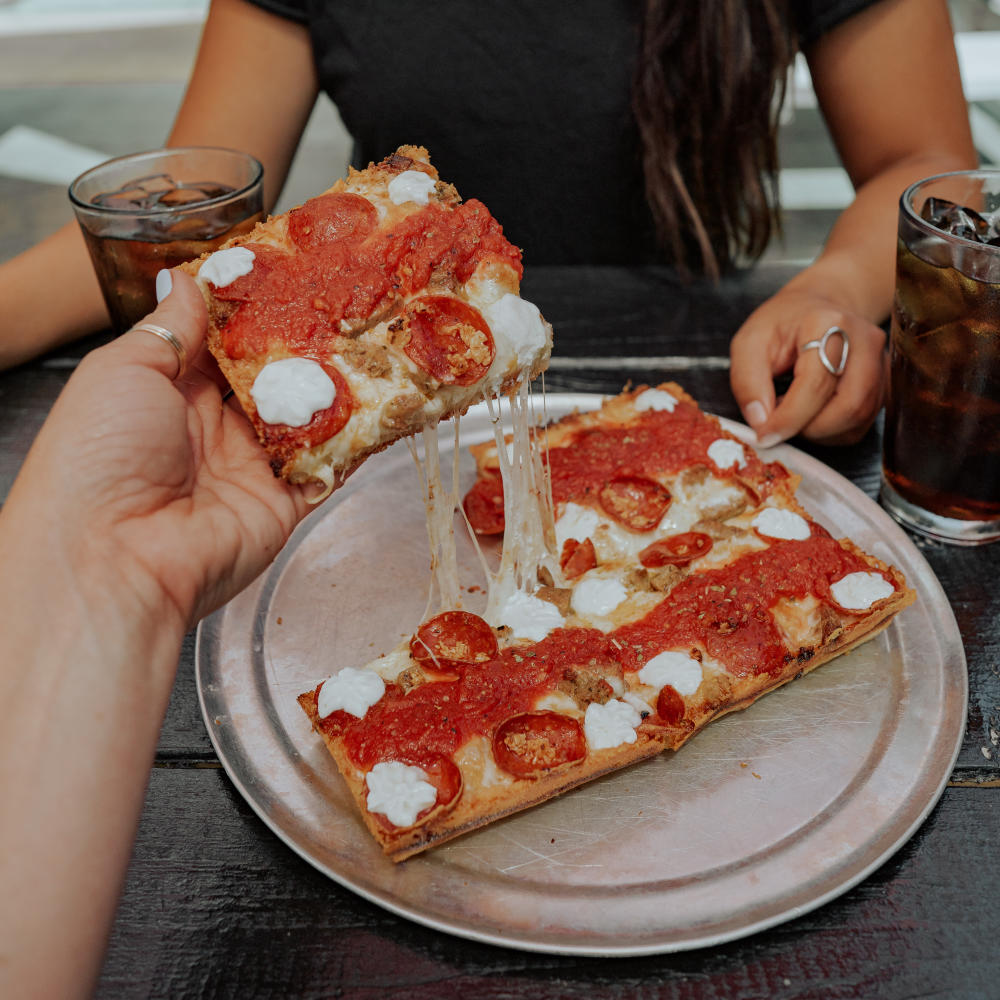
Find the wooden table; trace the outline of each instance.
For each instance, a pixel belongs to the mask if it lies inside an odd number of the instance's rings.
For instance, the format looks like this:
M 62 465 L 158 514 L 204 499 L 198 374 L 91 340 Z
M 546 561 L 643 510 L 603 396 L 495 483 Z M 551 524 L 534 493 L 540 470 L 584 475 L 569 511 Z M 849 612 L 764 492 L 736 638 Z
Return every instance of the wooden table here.
M 98 992 L 101 997 L 385 997 L 412 998 L 613 997 L 1000 997 L 1000 951 L 995 938 L 1000 906 L 1000 745 L 1000 545 L 964 550 L 914 538 L 950 599 L 966 648 L 971 689 L 967 729 L 956 767 L 938 805 L 909 842 L 871 876 L 843 896 L 796 920 L 723 946 L 656 957 L 618 959 L 547 956 L 475 943 L 428 929 L 381 910 L 328 879 L 286 848 L 235 791 L 214 753 L 199 712 L 194 675 L 194 635 L 187 636 L 150 783 L 145 810 Z M 549 391 L 615 392 L 625 383 L 677 379 L 711 412 L 738 419 L 728 387 L 727 342 L 742 318 L 789 274 L 770 267 L 716 287 L 681 288 L 657 270 L 536 268 L 526 275 L 524 294 L 538 303 L 556 329 L 557 353 L 546 382 Z M 5 496 L 31 441 L 78 357 L 98 339 L 0 376 L 0 496 Z M 843 449 L 805 448 L 874 497 L 877 493 L 879 440 L 874 430 L 858 445 Z

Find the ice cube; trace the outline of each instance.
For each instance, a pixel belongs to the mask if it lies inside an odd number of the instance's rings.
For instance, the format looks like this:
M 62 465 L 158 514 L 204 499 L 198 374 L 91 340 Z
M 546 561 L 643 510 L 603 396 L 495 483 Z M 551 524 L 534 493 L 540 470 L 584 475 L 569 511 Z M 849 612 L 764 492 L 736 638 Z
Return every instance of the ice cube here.
M 979 242 L 988 237 L 990 227 L 988 222 L 976 211 L 967 207 L 958 205 L 947 199 L 932 197 L 928 197 L 921 210 L 921 217 L 935 227 L 957 237 Z

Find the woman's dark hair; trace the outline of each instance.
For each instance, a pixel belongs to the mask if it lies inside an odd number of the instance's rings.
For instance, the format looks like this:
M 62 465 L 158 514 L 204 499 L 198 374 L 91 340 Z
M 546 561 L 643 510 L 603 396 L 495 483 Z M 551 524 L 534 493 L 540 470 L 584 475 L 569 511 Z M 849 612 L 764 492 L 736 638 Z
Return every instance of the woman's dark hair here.
M 633 96 L 634 110 L 641 138 L 646 194 L 661 240 L 681 273 L 700 272 L 714 277 L 742 258 L 759 257 L 779 223 L 777 212 L 777 120 L 795 47 L 785 0 L 646 0 Z

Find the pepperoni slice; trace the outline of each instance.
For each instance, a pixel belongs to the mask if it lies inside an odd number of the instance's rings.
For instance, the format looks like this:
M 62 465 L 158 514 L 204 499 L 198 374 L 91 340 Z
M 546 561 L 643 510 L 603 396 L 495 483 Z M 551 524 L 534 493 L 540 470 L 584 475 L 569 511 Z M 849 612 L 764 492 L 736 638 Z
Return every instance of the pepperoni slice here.
M 599 496 L 600 503 L 605 512 L 636 532 L 650 531 L 657 526 L 670 505 L 672 497 L 668 490 L 658 483 L 645 477 L 629 475 L 615 477 L 601 489 Z
M 536 777 L 558 767 L 580 761 L 586 754 L 586 741 L 582 727 L 578 720 L 555 712 L 543 711 L 513 716 L 498 727 L 493 736 L 493 753 L 496 763 L 504 770 L 517 777 L 526 778 Z
M 588 537 L 582 542 L 569 537 L 564 543 L 560 557 L 560 564 L 564 577 L 568 580 L 574 579 L 591 569 L 595 568 L 597 564 L 596 554 L 592 540 Z
M 463 788 L 463 781 L 460 769 L 451 759 L 441 754 L 429 754 L 421 756 L 408 756 L 400 762 L 413 766 L 420 767 L 425 773 L 430 784 L 435 787 L 437 794 L 435 802 L 418 814 L 411 827 L 401 828 L 392 823 L 384 814 L 378 813 L 371 814 L 382 827 L 391 832 L 403 829 L 412 829 L 428 819 L 432 813 L 439 813 L 453 806 L 457 801 Z
M 276 267 L 287 266 L 292 259 L 288 253 L 268 245 L 252 243 L 248 243 L 244 246 L 254 254 L 253 266 L 250 272 L 236 278 L 225 286 L 212 286 L 212 293 L 215 298 L 222 301 L 241 302 L 247 301 L 256 290 Z
M 657 568 L 668 565 L 685 565 L 706 554 L 713 547 L 713 539 L 706 533 L 691 531 L 659 539 L 648 546 L 639 553 L 639 561 L 646 568 Z
M 483 477 L 476 481 L 463 499 L 463 507 L 470 524 L 475 532 L 482 535 L 491 535 L 503 533 L 505 525 L 503 490 L 502 479 L 495 477 Z
M 365 198 L 355 194 L 340 193 L 323 195 L 312 199 L 290 212 L 288 218 L 288 234 L 293 243 L 302 250 L 310 250 L 344 241 L 359 242 L 375 231 L 378 223 L 378 215 L 375 206 Z
M 482 380 L 495 357 L 495 345 L 488 325 L 478 310 L 459 299 L 444 295 L 421 296 L 406 305 L 403 316 L 410 337 L 403 347 L 404 353 L 422 370 L 444 385 L 468 386 Z
M 682 697 L 672 685 L 666 685 L 660 690 L 657 700 L 657 715 L 666 723 L 670 725 L 676 725 L 684 718 L 686 707 Z
M 330 439 L 346 425 L 355 407 L 355 400 L 344 378 L 336 367 L 314 358 L 334 382 L 336 395 L 330 406 L 315 413 L 309 423 L 299 428 L 282 424 L 267 424 L 258 418 L 254 421 L 259 435 L 277 457 L 291 458 L 299 448 L 310 448 Z
M 437 615 L 422 624 L 410 642 L 410 654 L 421 667 L 436 675 L 446 674 L 456 676 L 461 672 L 461 668 L 491 660 L 498 654 L 497 639 L 491 626 L 479 616 L 469 612 L 459 611 L 450 611 Z

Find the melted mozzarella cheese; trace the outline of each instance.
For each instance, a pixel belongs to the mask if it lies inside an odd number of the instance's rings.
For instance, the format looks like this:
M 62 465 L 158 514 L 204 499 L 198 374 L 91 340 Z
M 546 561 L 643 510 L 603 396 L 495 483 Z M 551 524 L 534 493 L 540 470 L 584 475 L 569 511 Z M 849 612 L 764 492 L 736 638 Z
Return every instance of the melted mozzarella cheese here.
M 640 412 L 649 410 L 673 412 L 678 402 L 677 398 L 665 390 L 654 388 L 650 388 L 639 394 L 633 401 L 634 408 Z
M 346 667 L 337 674 L 325 681 L 320 689 L 317 706 L 317 710 L 320 718 L 325 718 L 335 710 L 343 710 L 359 718 L 363 718 L 369 708 L 381 699 L 385 691 L 385 684 L 379 675 L 370 670 Z
M 416 464 L 421 483 L 431 558 L 432 584 L 424 617 L 428 617 L 437 591 L 439 609 L 443 611 L 461 608 L 461 591 L 454 531 L 454 512 L 458 502 L 458 469 L 459 451 L 458 442 L 460 418 L 454 420 L 455 444 L 450 488 L 446 488 L 442 480 L 437 427 L 427 427 L 423 429 L 424 456 L 422 461 L 411 438 L 406 440 Z
M 627 743 L 633 743 L 637 740 L 636 727 L 643 721 L 640 712 L 634 705 L 617 699 L 613 699 L 603 704 L 592 703 L 587 706 L 584 719 L 584 728 L 588 746 L 593 750 L 612 748 Z
M 725 438 L 719 438 L 712 442 L 707 449 L 707 454 L 709 458 L 719 469 L 724 470 L 733 467 L 742 468 L 748 463 L 744 447 L 740 442 Z
M 701 663 L 684 652 L 676 651 L 665 651 L 650 659 L 638 672 L 638 677 L 641 682 L 659 690 L 668 684 L 683 696 L 687 696 L 695 693 L 702 682 L 703 672 Z
M 435 179 L 428 174 L 421 171 L 411 170 L 406 170 L 395 176 L 387 185 L 387 189 L 390 200 L 396 205 L 412 202 L 423 205 L 427 205 L 429 201 L 429 194 L 435 189 L 436 183 Z
M 486 788 L 511 784 L 514 779 L 499 768 L 495 763 L 489 741 L 483 736 L 471 738 L 454 754 L 453 759 L 463 773 L 463 781 L 480 788 Z
M 627 599 L 628 592 L 622 582 L 616 577 L 588 574 L 576 583 L 571 598 L 571 607 L 576 614 L 585 619 L 600 618 L 606 617 Z
M 253 268 L 255 257 L 252 251 L 244 247 L 232 247 L 212 253 L 201 265 L 198 271 L 198 278 L 217 287 L 226 287 L 239 277 L 249 274 Z
M 811 533 L 809 525 L 805 518 L 793 511 L 772 507 L 766 507 L 751 520 L 752 527 L 765 536 L 786 540 L 804 540 L 809 538 Z
M 512 449 L 510 457 L 505 443 L 499 403 L 495 408 L 491 399 L 486 400 L 492 420 L 503 487 L 505 527 L 500 567 L 488 580 L 488 598 L 484 618 L 493 625 L 502 625 L 502 612 L 515 593 L 533 594 L 538 584 L 540 568 L 545 568 L 554 580 L 561 576 L 558 561 L 554 553 L 555 538 L 550 484 L 538 450 L 534 445 L 533 420 L 529 383 L 525 380 L 507 397 L 512 428 Z
M 384 814 L 390 822 L 399 827 L 409 827 L 416 821 L 418 814 L 436 803 L 437 791 L 422 768 L 396 761 L 387 761 L 376 764 L 366 776 L 368 791 L 366 803 L 369 812 Z
M 854 572 L 831 584 L 830 592 L 836 602 L 843 608 L 850 610 L 867 610 L 875 603 L 891 596 L 894 592 L 894 588 L 881 574 L 873 572 Z
M 506 626 L 511 629 L 513 637 L 539 641 L 564 624 L 564 619 L 556 606 L 549 602 L 519 590 L 513 590 L 496 613 L 496 624 Z
M 260 418 L 264 423 L 301 427 L 309 423 L 315 413 L 332 405 L 336 397 L 336 388 L 334 382 L 318 362 L 302 357 L 293 357 L 270 362 L 262 368 L 255 379 L 250 391 Z

